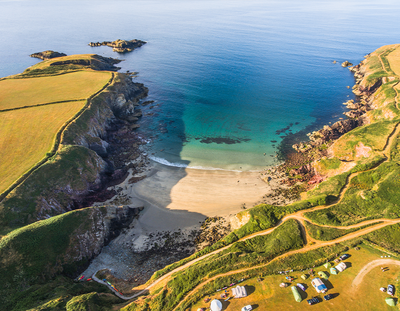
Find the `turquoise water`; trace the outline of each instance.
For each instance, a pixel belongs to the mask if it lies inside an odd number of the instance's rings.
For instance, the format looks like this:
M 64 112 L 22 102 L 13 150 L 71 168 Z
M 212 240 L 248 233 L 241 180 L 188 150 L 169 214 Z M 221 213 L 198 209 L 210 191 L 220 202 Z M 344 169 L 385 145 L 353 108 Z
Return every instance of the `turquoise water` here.
M 362 60 L 364 55 L 385 44 L 399 43 L 400 29 L 398 20 L 400 5 L 395 1 L 328 1 L 110 1 L 0 1 L 0 77 L 20 72 L 38 61 L 28 57 L 30 53 L 51 49 L 69 54 L 92 53 L 125 59 L 120 65 L 121 69 L 140 72 L 135 81 L 144 83 L 150 90 L 149 99 L 155 100 L 155 104 L 143 107 L 144 115 L 139 132 L 151 139 L 150 152 L 157 161 L 171 165 L 234 170 L 252 170 L 276 163 L 276 151 L 283 138 L 298 133 L 298 138 L 305 138 L 305 133 L 342 118 L 345 108 L 341 103 L 354 97 L 348 87 L 355 83 L 349 70 L 341 68 L 339 63 L 348 60 L 355 64 Z M 130 54 L 114 54 L 109 47 L 92 48 L 86 45 L 91 42 L 118 39 L 144 39 L 148 44 Z

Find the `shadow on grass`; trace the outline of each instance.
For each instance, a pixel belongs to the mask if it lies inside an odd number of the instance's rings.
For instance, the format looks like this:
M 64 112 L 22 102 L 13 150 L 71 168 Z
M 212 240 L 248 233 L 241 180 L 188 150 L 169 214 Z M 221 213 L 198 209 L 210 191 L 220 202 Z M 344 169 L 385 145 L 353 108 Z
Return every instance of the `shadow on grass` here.
M 226 310 L 229 306 L 230 305 L 230 301 L 228 301 L 220 300 L 222 304 L 222 310 Z M 206 310 L 208 310 L 207 308 Z
M 245 288 L 248 296 L 249 295 L 250 295 L 255 292 L 255 286 L 250 286 L 246 285 Z
M 330 290 L 334 288 L 332 284 L 329 280 L 324 280 L 323 282 L 326 286 L 328 290 Z
M 300 289 L 298 291 L 302 299 L 303 300 L 308 299 L 308 293 Z
M 333 299 L 339 296 L 341 294 L 337 293 L 333 293 L 332 295 L 331 293 L 332 297 L 331 299 Z
M 352 267 L 352 263 L 350 262 L 345 262 L 346 268 L 351 268 Z

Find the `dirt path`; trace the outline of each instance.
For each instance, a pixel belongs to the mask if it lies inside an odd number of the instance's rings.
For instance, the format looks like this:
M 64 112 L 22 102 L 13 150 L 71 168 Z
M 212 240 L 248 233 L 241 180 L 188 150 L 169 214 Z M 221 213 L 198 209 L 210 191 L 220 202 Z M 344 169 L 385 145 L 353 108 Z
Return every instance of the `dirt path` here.
M 205 285 L 214 280 L 221 277 L 232 275 L 260 268 L 265 267 L 275 261 L 285 257 L 293 255 L 298 253 L 302 253 L 317 249 L 318 248 L 344 242 L 348 240 L 353 239 L 366 234 L 382 228 L 386 226 L 391 224 L 400 223 L 400 219 L 395 220 L 388 220 L 383 223 L 363 229 L 359 231 L 352 233 L 334 240 L 322 242 L 323 241 L 316 241 L 316 243 L 312 245 L 307 245 L 301 249 L 290 251 L 286 253 L 276 257 L 266 264 L 231 271 L 222 274 L 216 275 L 200 284 L 187 294 L 173 310 L 178 310 L 181 304 L 185 302 L 188 297 L 193 293 L 198 290 Z
M 373 268 L 386 265 L 396 265 L 400 266 L 400 262 L 399 260 L 387 259 L 379 259 L 371 262 L 364 266 L 357 275 L 354 279 L 351 285 L 352 288 L 353 286 L 353 290 L 355 290 L 357 286 L 361 284 L 365 275 L 370 272 Z

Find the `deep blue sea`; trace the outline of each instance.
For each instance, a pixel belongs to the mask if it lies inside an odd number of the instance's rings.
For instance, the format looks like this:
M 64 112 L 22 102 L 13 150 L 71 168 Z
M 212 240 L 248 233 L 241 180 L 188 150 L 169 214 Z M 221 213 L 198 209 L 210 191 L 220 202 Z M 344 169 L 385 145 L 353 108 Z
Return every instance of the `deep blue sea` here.
M 387 44 L 400 43 L 400 1 L 297 1 L 293 0 L 273 1 L 164 0 L 154 1 L 116 0 L 112 1 L 86 0 L 36 1 L 28 0 L 6 1 L 0 0 L 0 77 L 20 72 L 39 61 L 28 56 L 32 53 L 50 49 L 69 54 L 92 53 L 123 59 L 121 71 L 139 71 L 136 81 L 143 83 L 150 89 L 149 98 L 156 102 L 143 108 L 144 115 L 139 132 L 151 139 L 150 152 L 155 160 L 174 165 L 219 169 L 246 170 L 258 169 L 276 163 L 276 151 L 283 138 L 298 133 L 302 134 L 343 118 L 344 107 L 342 103 L 353 97 L 350 87 L 355 83 L 352 74 L 339 65 L 346 59 L 357 65 L 367 53 Z M 107 47 L 91 48 L 87 44 L 92 41 L 141 38 L 149 43 L 129 54 L 117 54 Z

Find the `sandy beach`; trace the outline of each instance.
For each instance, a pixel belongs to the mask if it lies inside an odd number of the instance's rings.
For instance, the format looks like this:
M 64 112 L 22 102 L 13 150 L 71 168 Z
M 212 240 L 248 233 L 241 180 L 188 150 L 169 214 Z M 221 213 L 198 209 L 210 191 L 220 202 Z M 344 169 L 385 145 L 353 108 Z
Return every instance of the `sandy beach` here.
M 226 216 L 230 214 L 239 212 L 243 202 L 246 206 L 251 207 L 260 201 L 263 195 L 269 190 L 270 186 L 260 178 L 260 172 L 245 172 L 221 170 L 205 170 L 186 168 L 181 168 L 166 166 L 153 161 L 148 175 L 144 180 L 132 185 L 130 195 L 141 199 L 159 208 L 165 208 L 171 211 L 184 211 L 198 213 L 208 217 L 215 216 Z M 129 185 L 127 189 L 129 193 Z
M 144 210 L 140 213 L 139 217 L 132 226 L 137 238 L 139 232 L 147 235 L 152 232 L 182 230 L 192 230 L 198 228 L 200 223 L 208 217 L 220 216 L 227 218 L 243 210 L 243 207 L 248 208 L 266 201 L 264 196 L 280 186 L 278 178 L 271 178 L 268 183 L 264 179 L 266 172 L 215 170 L 205 170 L 168 166 L 151 161 L 145 170 L 135 177 L 140 177 L 144 179 L 133 183 L 131 179 L 133 175 L 129 175 L 124 182 L 114 187 L 118 193 L 114 198 L 102 204 L 144 206 Z
M 118 194 L 108 201 L 95 205 L 129 205 L 133 207 L 144 207 L 138 218 L 102 251 L 92 262 L 84 274 L 89 276 L 98 270 L 106 268 L 111 270 L 116 277 L 133 280 L 138 279 L 144 281 L 156 270 L 163 266 L 155 267 L 164 261 L 173 262 L 180 259 L 174 255 L 184 257 L 195 251 L 193 232 L 199 230 L 202 222 L 208 217 L 221 216 L 229 222 L 229 217 L 243 210 L 243 206 L 249 208 L 262 202 L 264 195 L 273 192 L 273 189 L 280 187 L 279 180 L 273 178 L 268 182 L 262 180 L 266 171 L 261 172 L 213 170 L 203 170 L 168 166 L 151 161 L 140 174 L 130 175 L 120 184 L 114 187 Z M 163 247 L 164 251 L 170 252 L 166 261 L 162 256 L 147 255 L 156 245 Z M 143 274 L 143 260 L 138 259 L 138 254 L 146 254 L 146 270 Z M 168 246 L 166 241 L 173 235 L 174 246 Z M 132 178 L 144 178 L 134 183 Z

